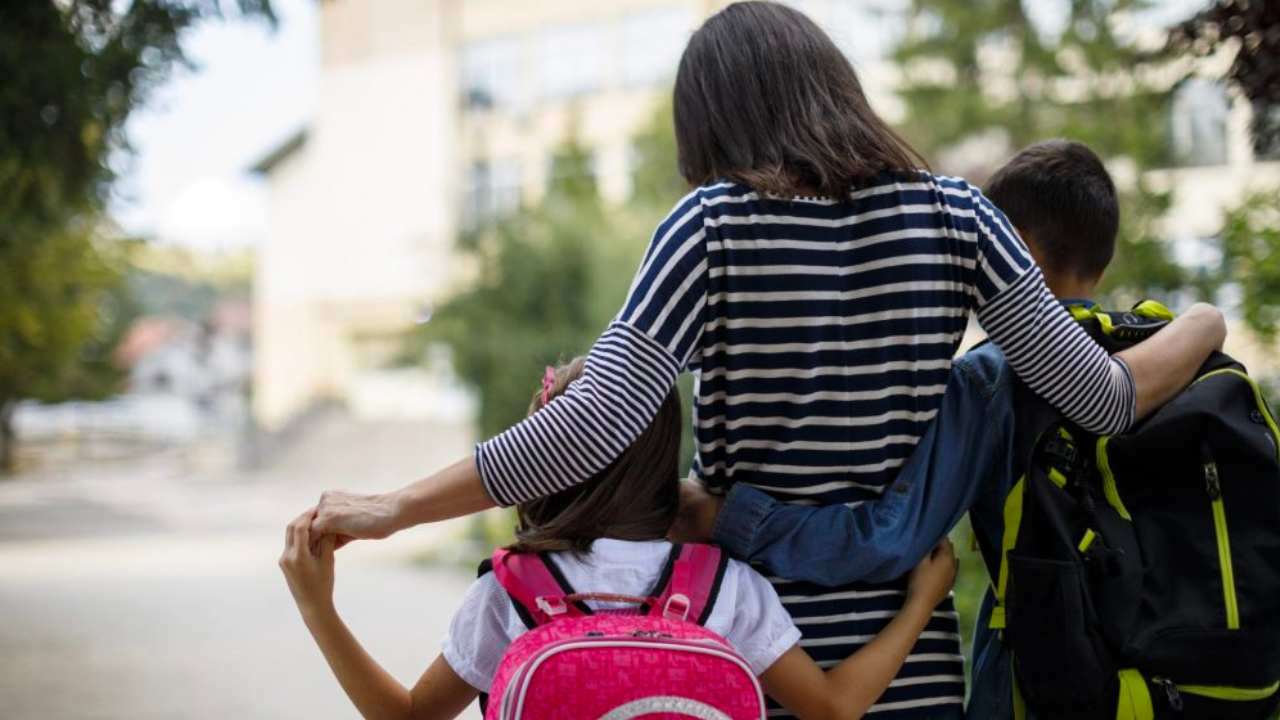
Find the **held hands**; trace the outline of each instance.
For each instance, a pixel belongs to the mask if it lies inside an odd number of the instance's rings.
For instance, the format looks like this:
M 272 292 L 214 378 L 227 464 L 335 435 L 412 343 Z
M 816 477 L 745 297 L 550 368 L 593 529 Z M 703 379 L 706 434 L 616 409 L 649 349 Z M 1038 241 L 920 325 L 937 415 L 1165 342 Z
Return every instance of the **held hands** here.
M 381 539 L 389 536 L 399 529 L 397 525 L 397 510 L 390 494 L 363 495 L 340 491 L 329 491 L 323 493 L 317 506 L 311 528 L 312 534 L 337 536 L 336 548 L 354 539 Z
M 297 605 L 304 616 L 331 608 L 334 585 L 334 553 L 337 537 L 331 533 L 321 536 L 313 546 L 312 539 L 317 536 L 310 530 L 317 510 L 310 509 L 299 516 L 287 526 L 285 548 L 278 562 Z
M 944 538 L 935 549 L 931 551 L 911 573 L 909 577 L 907 592 L 908 603 L 922 602 L 930 611 L 945 599 L 953 587 L 958 569 L 958 560 L 950 540 Z
M 668 538 L 673 542 L 707 542 L 711 540 L 717 518 L 724 501 L 721 496 L 711 495 L 700 483 L 686 478 L 680 481 L 680 507 L 676 519 L 668 533 Z

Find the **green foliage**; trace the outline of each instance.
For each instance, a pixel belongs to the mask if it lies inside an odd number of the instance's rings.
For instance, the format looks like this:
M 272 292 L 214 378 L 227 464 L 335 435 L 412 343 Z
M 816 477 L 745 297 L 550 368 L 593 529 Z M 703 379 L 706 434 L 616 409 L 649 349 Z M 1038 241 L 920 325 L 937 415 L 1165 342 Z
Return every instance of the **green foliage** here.
M 478 431 L 487 438 L 523 418 L 542 377 L 542 369 L 586 351 L 619 307 L 628 277 L 618 269 L 634 262 L 639 248 L 619 238 L 615 220 L 606 214 L 589 169 L 589 158 L 583 149 L 570 143 L 555 163 L 557 179 L 550 184 L 543 201 L 463 237 L 459 248 L 479 272 L 473 283 L 436 309 L 432 319 L 411 340 L 411 353 L 418 354 L 429 343 L 443 343 L 451 348 L 455 367 L 461 378 L 476 389 L 479 400 Z
M 53 2 L 41 1 L 0 4 L 0 156 L 0 305 L 0 472 L 11 467 L 9 416 L 13 404 L 24 397 L 52 401 L 75 396 L 99 396 L 115 389 L 118 377 L 108 357 L 133 307 L 120 280 L 122 244 L 105 242 L 98 231 L 102 209 L 116 175 L 111 164 L 113 152 L 128 150 L 123 130 L 130 113 L 184 56 L 179 43 L 182 32 L 204 18 L 222 16 L 222 0 L 76 0 Z M 274 20 L 267 0 L 239 0 L 240 13 Z
M 1223 255 L 1223 274 L 1226 281 L 1236 284 L 1240 292 L 1240 308 L 1242 317 L 1248 327 L 1266 341 L 1273 341 L 1280 332 L 1280 192 L 1258 192 L 1245 199 L 1242 204 L 1226 213 L 1220 239 L 1220 245 Z
M 1032 23 L 1028 0 L 913 0 L 908 31 L 893 54 L 905 73 L 899 91 L 908 109 L 903 131 L 923 151 L 934 157 L 963 140 L 993 132 L 1006 134 L 1012 150 L 1049 138 L 1066 137 L 1086 143 L 1106 159 L 1126 158 L 1140 179 L 1142 171 L 1168 161 L 1167 124 L 1152 119 L 1167 117 L 1168 85 L 1143 79 L 1158 74 L 1145 72 L 1161 61 L 1135 46 L 1129 37 L 1116 32 L 1117 20 L 1151 5 L 1148 0 L 1057 0 L 1067 19 L 1059 34 Z M 1157 231 L 1155 220 L 1170 206 L 1170 196 L 1153 192 L 1141 180 L 1122 190 L 1122 223 L 1116 260 L 1104 281 L 1102 293 L 1120 297 L 1165 297 L 1186 284 L 1186 272 L 1172 260 L 1167 241 Z M 988 172 L 1005 158 L 992 158 Z
M 675 172 L 674 144 L 669 105 L 659 109 L 649 127 L 636 140 L 637 158 L 632 197 L 623 207 L 606 206 L 597 191 L 586 150 L 571 140 L 554 159 L 552 179 L 541 202 L 462 237 L 458 249 L 478 271 L 473 282 L 436 309 L 431 320 L 409 338 L 408 356 L 421 358 L 427 346 L 438 342 L 450 347 L 456 371 L 476 392 L 479 400 L 478 433 L 488 438 L 525 417 L 530 400 L 539 387 L 543 367 L 585 352 L 619 310 L 652 229 L 687 187 Z M 687 382 L 683 395 L 689 400 Z

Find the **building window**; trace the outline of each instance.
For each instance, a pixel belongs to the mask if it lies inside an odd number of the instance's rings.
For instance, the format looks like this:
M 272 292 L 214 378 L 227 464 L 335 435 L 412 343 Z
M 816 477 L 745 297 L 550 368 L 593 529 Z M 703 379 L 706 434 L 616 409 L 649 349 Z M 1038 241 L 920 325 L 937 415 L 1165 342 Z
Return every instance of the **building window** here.
M 1225 164 L 1227 160 L 1227 126 L 1229 111 L 1229 102 L 1225 89 L 1220 83 L 1198 78 L 1191 78 L 1179 85 L 1173 94 L 1170 123 L 1172 148 L 1175 161 L 1182 166 L 1204 166 Z
M 463 212 L 464 228 L 473 229 L 511 214 L 519 208 L 521 203 L 521 181 L 519 163 L 513 160 L 489 161 L 480 160 L 473 163 L 469 171 L 468 187 L 465 196 Z
M 1268 107 L 1266 103 L 1256 102 L 1253 104 L 1254 110 L 1253 131 L 1254 137 L 1253 144 L 1256 157 L 1261 160 L 1280 160 L 1280 107 Z
M 522 103 L 520 75 L 520 42 L 518 38 L 495 38 L 469 44 L 463 49 L 462 66 L 462 87 L 464 107 L 480 109 L 520 107 Z
M 622 45 L 623 81 L 629 85 L 651 85 L 667 81 L 674 76 L 680 57 L 689 38 L 694 19 L 687 7 L 673 7 L 630 14 L 624 17 L 622 23 Z
M 604 66 L 608 59 L 605 50 L 605 28 L 597 24 L 582 24 L 549 28 L 539 37 L 538 68 L 540 90 L 543 97 L 550 99 L 559 99 L 596 90 L 602 83 Z
M 892 33 L 886 32 L 886 28 L 892 24 L 890 16 L 894 11 L 883 3 L 869 3 L 864 0 L 783 0 L 785 4 L 803 13 L 822 28 L 847 58 L 851 60 L 874 60 L 887 56 L 894 38 Z

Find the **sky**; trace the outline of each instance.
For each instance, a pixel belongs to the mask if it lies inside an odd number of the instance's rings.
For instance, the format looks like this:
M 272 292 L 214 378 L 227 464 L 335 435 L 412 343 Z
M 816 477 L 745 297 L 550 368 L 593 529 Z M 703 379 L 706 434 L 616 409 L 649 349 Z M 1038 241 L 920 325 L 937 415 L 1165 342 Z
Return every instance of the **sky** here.
M 274 33 L 264 23 L 239 21 L 211 22 L 196 28 L 183 43 L 198 69 L 178 71 L 129 122 L 128 132 L 134 147 L 111 211 L 125 231 L 161 242 L 212 250 L 251 246 L 266 233 L 267 198 L 264 184 L 246 169 L 308 122 L 315 109 L 319 80 L 318 0 L 274 0 L 280 23 Z M 1206 4 L 1208 0 L 1159 0 L 1144 21 L 1160 27 L 1180 19 Z M 1064 0 L 1038 0 L 1029 7 L 1038 24 L 1061 24 Z M 894 4 L 876 0 L 878 6 Z
M 274 32 L 264 22 L 236 20 L 204 23 L 187 36 L 183 46 L 198 66 L 197 70 L 178 70 L 129 121 L 127 131 L 135 151 L 127 164 L 110 210 L 125 230 L 164 243 L 174 243 L 212 250 L 251 246 L 265 231 L 267 197 L 262 182 L 252 177 L 246 169 L 307 122 L 315 109 L 319 76 L 318 0 L 274 0 L 280 23 Z

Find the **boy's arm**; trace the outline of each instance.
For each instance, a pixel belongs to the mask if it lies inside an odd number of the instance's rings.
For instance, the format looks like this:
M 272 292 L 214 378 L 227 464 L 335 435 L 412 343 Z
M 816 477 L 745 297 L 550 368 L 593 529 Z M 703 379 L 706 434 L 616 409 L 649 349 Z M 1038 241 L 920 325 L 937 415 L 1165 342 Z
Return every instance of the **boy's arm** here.
M 314 513 L 312 509 L 289 525 L 285 550 L 279 562 L 305 623 L 339 683 L 363 718 L 374 720 L 441 720 L 457 717 L 476 696 L 477 691 L 461 679 L 441 656 L 428 668 L 411 693 L 371 657 L 341 620 L 332 601 L 335 535 L 326 535 L 320 540 L 314 552 L 310 545 L 309 529 Z
M 823 672 L 805 651 L 798 646 L 792 648 L 761 675 L 761 681 L 769 695 L 804 720 L 851 720 L 862 717 L 889 686 L 927 625 L 937 604 L 944 598 L 954 582 L 956 558 L 948 542 L 938 546 L 913 574 L 906 604 L 888 625 L 870 642 L 830 670 Z
M 841 504 L 819 507 L 782 503 L 761 491 L 738 483 L 722 502 L 687 484 L 682 497 L 682 516 L 676 527 L 676 539 L 711 539 L 737 558 L 761 566 L 772 575 L 834 587 L 857 581 L 881 582 L 899 578 L 911 570 L 955 525 L 972 504 L 980 482 L 1006 465 L 1013 418 L 1006 394 L 991 391 L 995 379 L 981 376 L 985 367 L 967 371 L 959 361 L 952 372 L 939 413 L 893 482 L 878 499 L 851 508 Z

